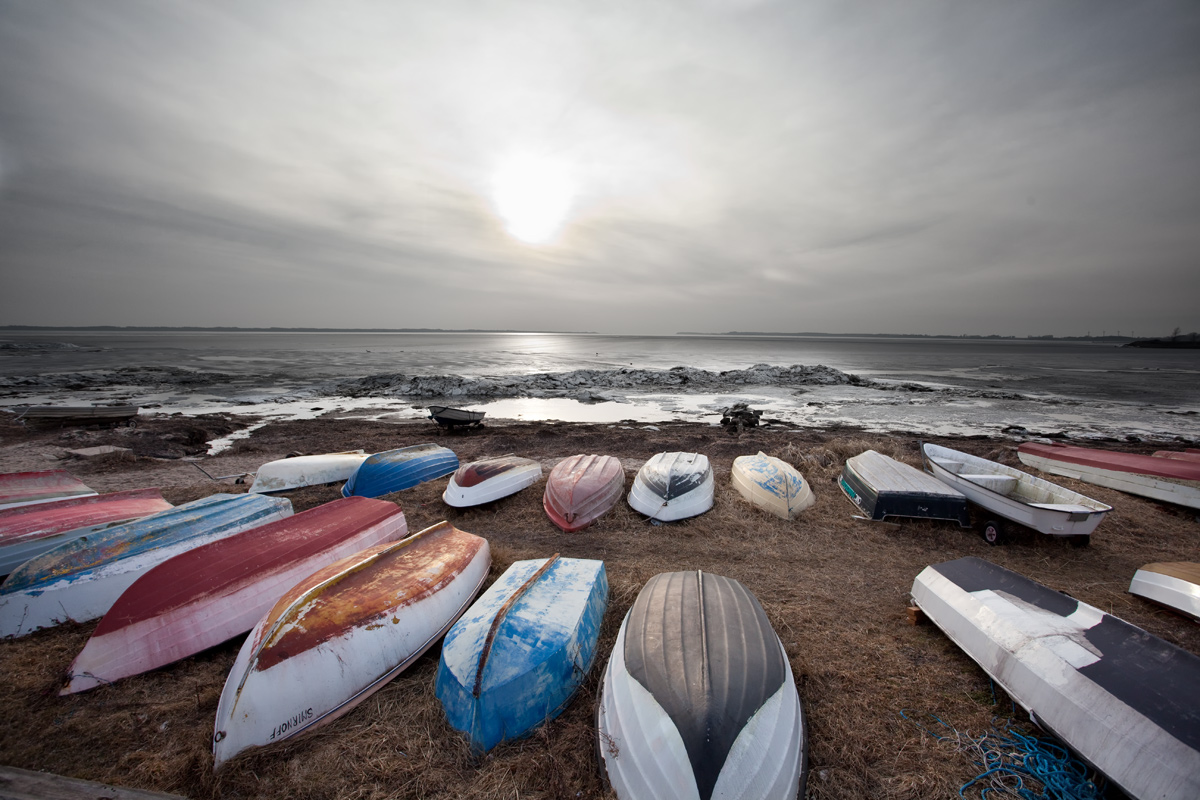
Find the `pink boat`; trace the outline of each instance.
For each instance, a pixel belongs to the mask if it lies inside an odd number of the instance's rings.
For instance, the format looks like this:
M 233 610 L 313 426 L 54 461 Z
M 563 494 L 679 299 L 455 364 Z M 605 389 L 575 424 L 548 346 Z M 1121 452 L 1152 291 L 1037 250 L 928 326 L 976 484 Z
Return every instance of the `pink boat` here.
M 0 474 L 0 509 L 48 502 L 66 498 L 90 495 L 96 495 L 95 491 L 64 470 L 49 470 Z
M 135 520 L 173 507 L 155 487 L 98 495 L 92 495 L 0 510 L 0 574 L 7 574 L 24 562 L 61 544 L 113 524 Z
M 613 508 L 623 493 L 624 472 L 619 460 L 611 456 L 575 455 L 560 461 L 551 472 L 548 478 L 543 500 L 544 509 L 552 521 L 564 531 L 571 532 L 585 527 Z
M 1200 462 L 1056 444 L 1022 443 L 1018 449 L 1018 457 L 1023 463 L 1051 473 L 1076 478 L 1097 485 L 1113 488 L 1130 493 L 1194 508 L 1200 508 Z
M 69 669 L 69 683 L 61 694 L 75 693 L 172 663 L 249 631 L 288 589 L 318 570 L 369 547 L 398 540 L 408 533 L 404 514 L 396 503 L 360 497 L 341 499 L 186 552 L 165 561 L 142 575 L 122 594 L 105 615 Z

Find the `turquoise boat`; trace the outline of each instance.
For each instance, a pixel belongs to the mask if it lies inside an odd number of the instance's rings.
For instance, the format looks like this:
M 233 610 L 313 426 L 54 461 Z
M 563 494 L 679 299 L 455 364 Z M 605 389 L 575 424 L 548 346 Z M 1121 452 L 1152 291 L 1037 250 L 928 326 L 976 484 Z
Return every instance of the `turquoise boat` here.
M 442 647 L 435 689 L 451 725 L 468 735 L 473 751 L 484 753 L 503 741 L 522 737 L 563 711 L 593 665 L 601 625 L 608 601 L 608 582 L 603 561 L 557 557 L 516 562 L 473 604 L 447 634 Z
M 340 491 L 344 497 L 356 496 L 377 497 L 416 486 L 420 484 L 455 472 L 459 466 L 458 458 L 450 449 L 429 443 L 376 453 L 362 462 Z

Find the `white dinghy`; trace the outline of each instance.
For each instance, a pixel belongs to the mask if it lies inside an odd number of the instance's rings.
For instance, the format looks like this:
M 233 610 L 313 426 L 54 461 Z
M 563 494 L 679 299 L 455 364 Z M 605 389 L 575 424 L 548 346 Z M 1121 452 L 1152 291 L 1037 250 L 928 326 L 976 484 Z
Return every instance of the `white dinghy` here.
M 1106 514 L 1113 509 L 1108 505 L 1008 466 L 938 445 L 923 442 L 922 449 L 927 469 L 937 478 L 965 495 L 967 499 L 994 514 L 1048 535 L 1075 537 L 1075 542 L 1084 544 Z M 998 544 L 1003 536 L 1003 527 L 997 519 L 985 522 L 983 534 L 988 544 Z
M 651 457 L 637 473 L 628 496 L 628 502 L 632 508 L 656 521 L 675 521 L 699 515 L 712 508 L 714 495 L 713 473 L 706 456 L 697 453 L 665 452 Z
M 925 568 L 914 580 L 912 598 L 928 617 L 1018 703 L 1040 727 L 1054 734 L 1133 798 L 1192 800 L 1200 796 L 1200 658 L 1098 609 L 1006 569 L 977 558 L 964 558 Z
M 497 500 L 515 493 L 537 482 L 542 477 L 542 468 L 539 462 L 532 459 L 508 455 L 476 461 L 460 466 L 451 478 L 443 495 L 443 502 L 453 507 L 469 507 Z
M 1128 592 L 1156 602 L 1200 621 L 1200 563 L 1192 562 L 1164 562 L 1147 564 L 1135 571 Z
M 257 472 L 249 493 L 266 493 L 283 491 L 309 486 L 315 486 L 346 481 L 370 455 L 360 450 L 335 453 L 293 457 L 272 461 L 262 465 Z
M 798 471 L 785 461 L 760 452 L 752 456 L 739 456 L 734 460 L 731 471 L 731 482 L 735 489 L 751 504 L 775 516 L 789 521 L 816 501 L 809 485 Z

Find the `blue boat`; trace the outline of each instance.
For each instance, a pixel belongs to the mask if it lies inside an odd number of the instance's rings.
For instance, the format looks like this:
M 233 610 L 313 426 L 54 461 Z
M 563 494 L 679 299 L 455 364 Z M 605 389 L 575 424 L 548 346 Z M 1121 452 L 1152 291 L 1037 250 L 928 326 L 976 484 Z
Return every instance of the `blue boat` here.
M 184 551 L 293 515 L 290 500 L 259 495 L 215 494 L 126 524 L 118 525 L 77 538 L 30 560 L 14 571 L 0 587 L 0 638 L 22 636 L 41 628 L 48 628 L 67 621 L 84 622 L 103 617 L 116 600 L 144 571 Z
M 522 737 L 563 710 L 591 668 L 608 599 L 608 582 L 603 561 L 563 558 L 517 561 L 490 587 L 449 631 L 443 643 L 435 690 L 451 725 L 468 735 L 473 751 L 486 752 L 501 742 Z
M 427 443 L 374 454 L 365 460 L 344 484 L 341 492 L 343 497 L 357 496 L 376 497 L 413 487 L 420 484 L 455 472 L 459 466 L 458 458 L 450 449 L 431 443 Z

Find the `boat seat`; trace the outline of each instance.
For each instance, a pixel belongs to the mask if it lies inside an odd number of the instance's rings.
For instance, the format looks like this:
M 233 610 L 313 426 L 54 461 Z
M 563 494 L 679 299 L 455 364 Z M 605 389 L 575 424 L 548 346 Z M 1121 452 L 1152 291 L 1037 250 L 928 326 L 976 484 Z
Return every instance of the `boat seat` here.
M 1031 506 L 1044 509 L 1073 513 L 1081 513 L 1090 514 L 1096 512 L 1098 509 L 1091 508 L 1080 504 L 1064 503 L 1030 503 Z
M 958 477 L 1002 494 L 1008 494 L 1015 490 L 1018 482 L 1017 478 L 1006 475 L 984 474 L 970 474 L 960 473 Z
M 952 473 L 957 474 L 964 468 L 965 464 L 961 461 L 937 458 L 930 459 L 936 464 L 941 467 Z

